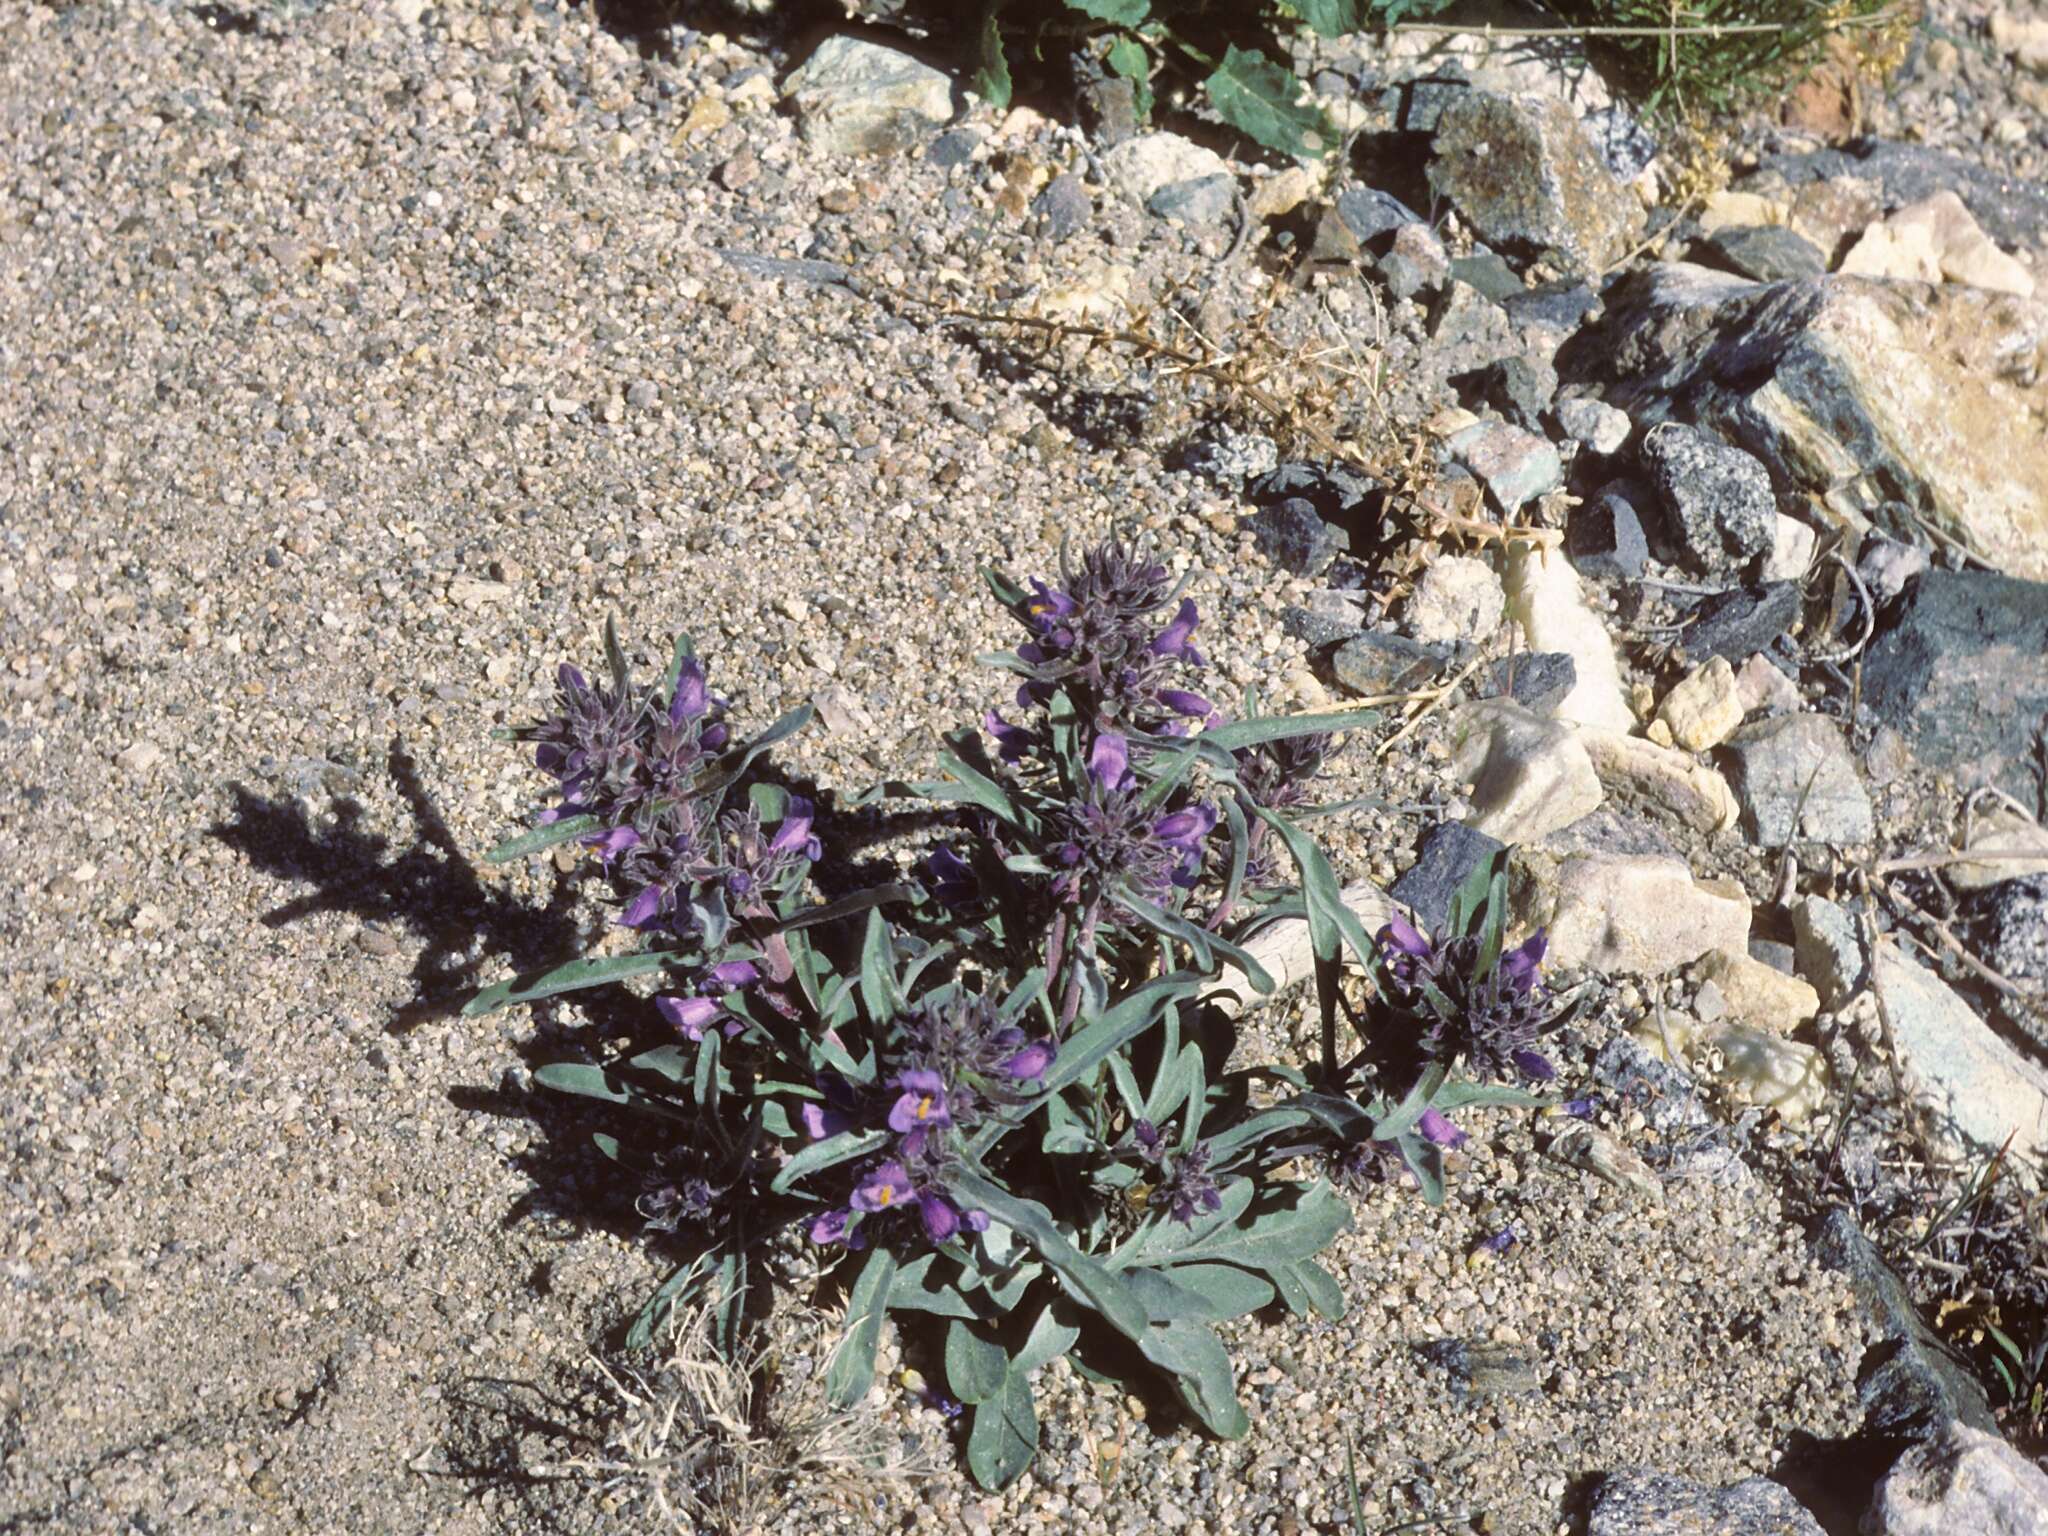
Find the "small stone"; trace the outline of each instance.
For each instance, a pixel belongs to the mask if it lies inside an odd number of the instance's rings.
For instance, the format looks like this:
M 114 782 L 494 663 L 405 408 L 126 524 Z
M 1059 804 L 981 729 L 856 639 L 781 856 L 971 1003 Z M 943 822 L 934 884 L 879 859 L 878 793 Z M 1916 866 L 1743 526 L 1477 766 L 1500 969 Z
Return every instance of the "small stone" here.
M 1563 482 L 1563 465 L 1555 447 L 1541 436 L 1500 421 L 1482 420 L 1455 433 L 1444 446 L 1484 484 L 1504 513 L 1513 514 L 1525 504 L 1558 488 Z
M 1472 872 L 1505 848 L 1505 844 L 1464 822 L 1440 822 L 1424 836 L 1413 864 L 1388 888 L 1391 898 L 1413 910 L 1417 923 L 1432 936 L 1440 931 L 1447 917 L 1452 895 Z
M 1666 723 L 1676 744 L 1689 751 L 1705 752 L 1725 741 L 1740 725 L 1746 712 L 1738 693 L 1734 671 L 1726 659 L 1716 656 L 1698 667 L 1669 691 L 1660 705 L 1657 717 Z
M 1426 223 L 1404 223 L 1394 230 L 1389 249 L 1377 258 L 1375 266 L 1396 298 L 1413 298 L 1419 293 L 1439 289 L 1451 279 L 1450 260 L 1441 239 Z
M 2003 857 L 1958 863 L 1947 868 L 1947 879 L 1962 890 L 1979 890 L 2030 875 L 2048 873 L 2048 829 L 2008 807 L 1998 805 L 1973 817 L 1964 850 L 1971 853 L 1997 854 Z
M 1453 721 L 1453 773 L 1472 784 L 1470 827 L 1508 843 L 1533 843 L 1589 814 L 1599 806 L 1605 793 L 1583 744 L 1569 727 L 1536 716 L 1507 700 L 1493 699 L 1467 706 Z
M 1499 578 L 1487 562 L 1472 556 L 1439 556 L 1423 570 L 1404 608 L 1404 626 L 1413 638 L 1426 644 L 1479 644 L 1492 636 L 1501 623 L 1506 599 Z
M 1648 544 L 1638 509 L 1648 492 L 1636 482 L 1618 482 L 1572 510 L 1566 531 L 1566 551 L 1574 566 L 1583 574 L 1600 581 L 1635 581 L 1643 575 L 1648 558 Z
M 1323 520 L 1312 502 L 1300 497 L 1290 497 L 1249 516 L 1243 525 L 1251 531 L 1256 548 L 1266 559 L 1297 575 L 1316 576 L 1328 567 L 1348 547 L 1344 533 Z
M 1368 631 L 1344 642 L 1331 657 L 1331 668 L 1339 684 L 1357 696 L 1371 698 L 1402 695 L 1425 685 L 1439 672 L 1449 657 L 1446 651 L 1386 632 Z
M 1505 584 L 1510 619 L 1520 626 L 1529 650 L 1567 653 L 1572 657 L 1577 678 L 1576 687 L 1553 711 L 1559 719 L 1626 733 L 1637 723 L 1623 692 L 1612 640 L 1600 618 L 1588 607 L 1579 578 L 1568 563 L 1529 544 L 1519 543 L 1509 549 Z
M 652 381 L 643 379 L 633 383 L 626 392 L 626 403 L 634 409 L 647 410 L 655 408 L 660 402 L 660 387 Z
M 953 116 L 953 84 L 947 75 L 902 52 L 844 34 L 829 36 L 785 82 L 784 95 L 794 105 L 804 142 L 828 153 L 861 155 L 894 153 L 924 140 L 936 128 L 944 126 Z
M 1351 187 L 1338 194 L 1335 205 L 1336 211 L 1353 238 L 1362 246 L 1407 226 L 1427 226 L 1418 214 L 1390 194 L 1373 188 Z
M 1055 177 L 1038 195 L 1031 206 L 1033 213 L 1044 221 L 1047 234 L 1055 240 L 1068 238 L 1086 226 L 1093 213 L 1093 204 L 1080 177 L 1068 172 Z
M 1798 973 L 1813 985 L 1824 1007 L 1837 1008 L 1863 985 L 1867 972 L 1867 961 L 1855 921 L 1845 909 L 1819 896 L 1809 895 L 1794 902 L 1791 909 Z
M 1738 696 L 1746 715 L 1762 709 L 1774 714 L 1797 712 L 1804 704 L 1796 683 L 1761 653 L 1750 657 L 1735 674 Z
M 1822 276 L 1827 270 L 1826 259 L 1810 240 L 1785 225 L 1760 225 L 1716 229 L 1705 241 L 1715 257 L 1731 270 L 1761 283 Z
M 1532 876 L 1517 892 L 1516 909 L 1523 922 L 1546 927 L 1549 939 L 1548 963 L 1564 970 L 1578 965 L 1602 972 L 1660 976 L 1717 948 L 1743 950 L 1749 937 L 1750 911 L 1747 900 L 1696 885 L 1685 863 L 1654 856 L 1570 855 L 1544 870 L 1544 856 L 1523 854 Z
M 1469 286 L 1489 300 L 1502 305 L 1525 294 L 1527 290 L 1523 280 L 1498 253 L 1482 248 L 1468 255 L 1450 260 L 1450 273 L 1453 278 Z
M 1101 157 L 1105 177 L 1112 188 L 1140 205 L 1148 204 L 1155 195 L 1170 185 L 1230 174 L 1228 164 L 1214 152 L 1178 134 L 1163 131 L 1138 135 L 1113 146 Z
M 1200 225 L 1220 223 L 1229 215 L 1238 195 L 1235 177 L 1226 172 L 1169 183 L 1153 194 L 1146 202 L 1147 210 L 1158 217 L 1179 220 L 1185 224 Z
M 1838 845 L 1864 845 L 1876 837 L 1871 801 L 1837 725 L 1820 715 L 1799 714 L 1770 719 L 1745 728 L 1729 740 L 1735 763 L 1735 785 L 1751 835 L 1763 847 L 1782 847 L 1800 838 Z
M 116 760 L 123 770 L 133 776 L 140 777 L 163 760 L 164 754 L 162 749 L 153 742 L 142 740 L 132 744 L 116 755 Z
M 357 945 L 363 952 L 375 957 L 386 958 L 396 954 L 399 948 L 398 942 L 391 934 L 380 928 L 365 926 L 358 929 L 355 936 Z
M 1736 798 L 1722 774 L 1685 752 L 1644 738 L 1594 727 L 1581 727 L 1580 735 L 1604 785 L 1617 797 L 1676 820 L 1695 831 L 1710 835 L 1733 825 L 1740 814 Z
M 1781 1484 L 1754 1476 L 1724 1488 L 1646 1469 L 1630 1468 L 1608 1474 L 1593 1497 L 1585 1536 L 1824 1536 L 1823 1528 Z
M 1280 218 L 1292 212 L 1314 192 L 1316 185 L 1314 174 L 1306 167 L 1296 165 L 1276 172 L 1257 181 L 1247 198 L 1247 208 L 1254 218 L 1264 221 Z
M 1601 400 L 1588 396 L 1570 396 L 1556 402 L 1555 415 L 1560 429 L 1596 454 L 1610 456 L 1620 451 L 1632 431 L 1632 422 L 1625 412 Z
M 1742 953 L 1730 950 L 1716 950 L 1702 959 L 1696 970 L 1701 979 L 1716 984 L 1732 1021 L 1784 1035 L 1815 1017 L 1821 1005 L 1817 991 L 1811 985 Z
M 1952 1421 L 1934 1438 L 1908 1447 L 1884 1477 L 1859 1528 L 1870 1536 L 2033 1536 L 2048 1529 L 2048 1474 L 1997 1435 Z M 2043 25 L 2044 48 L 2048 48 L 2048 25 Z
M 1733 575 L 1754 558 L 1771 550 L 1777 510 L 1768 472 L 1759 460 L 1692 427 L 1669 421 L 1651 431 L 1644 440 L 1642 459 L 1668 515 L 1664 526 L 1678 557 L 1693 571 L 1711 575 Z
M 1988 941 L 1986 961 L 1995 970 L 2012 980 L 2048 980 L 2048 875 L 2032 874 L 2008 879 L 1986 889 L 1976 905 Z
M 926 158 L 934 165 L 942 169 L 949 169 L 971 162 L 982 138 L 978 130 L 968 127 L 949 129 L 933 139 L 926 150 Z
M 1816 1047 L 1784 1038 L 1780 1033 L 1725 1021 L 1700 1030 L 1694 1038 L 1694 1045 L 1718 1052 L 1721 1059 L 1714 1078 L 1735 1103 L 1774 1110 L 1788 1126 L 1800 1126 L 1826 1105 L 1829 1080 L 1824 1056 Z
M 1692 1013 L 1703 1024 L 1716 1023 L 1724 1018 L 1727 1012 L 1727 1003 L 1717 983 L 1710 979 L 1701 982 L 1696 989 L 1692 1004 Z
M 1532 431 L 1538 429 L 1559 384 L 1555 367 L 1547 358 L 1522 355 L 1496 360 L 1473 372 L 1457 376 L 1450 382 L 1468 393 L 1466 397 L 1497 410 L 1507 418 Z
M 1775 521 L 1772 545 L 1761 567 L 1761 579 L 1768 583 L 1802 581 L 1812 563 L 1817 545 L 1817 535 L 1811 527 L 1797 519 L 1778 514 Z
M 1482 697 L 1507 697 L 1537 715 L 1550 715 L 1577 686 L 1577 667 L 1570 655 L 1554 652 L 1540 653 L 1517 653 L 1494 662 L 1482 675 Z
M 1798 621 L 1801 599 L 1796 583 L 1776 583 L 1759 588 L 1733 590 L 1703 601 L 1679 639 L 1687 660 L 1697 662 L 1719 655 L 1735 661 L 1765 650 Z

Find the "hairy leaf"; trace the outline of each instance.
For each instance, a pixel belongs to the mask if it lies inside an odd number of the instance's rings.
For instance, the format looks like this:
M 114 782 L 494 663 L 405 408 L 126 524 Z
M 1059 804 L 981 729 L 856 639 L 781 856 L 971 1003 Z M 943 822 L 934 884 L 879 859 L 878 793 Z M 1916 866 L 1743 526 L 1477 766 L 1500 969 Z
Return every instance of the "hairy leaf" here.
M 598 816 L 587 814 L 568 817 L 536 828 L 500 843 L 483 857 L 486 864 L 506 863 L 546 849 L 600 829 L 603 824 Z
M 875 1356 L 890 1300 L 897 1265 L 893 1254 L 885 1247 L 875 1247 L 849 1291 L 846 1310 L 846 1329 L 834 1354 L 826 1378 L 827 1401 L 834 1407 L 847 1409 L 860 1400 L 872 1383 Z
M 1331 141 L 1328 125 L 1320 109 L 1301 100 L 1303 86 L 1292 71 L 1259 54 L 1230 45 L 1221 63 L 1203 83 L 1211 104 L 1222 118 L 1264 147 L 1307 159 L 1326 151 Z

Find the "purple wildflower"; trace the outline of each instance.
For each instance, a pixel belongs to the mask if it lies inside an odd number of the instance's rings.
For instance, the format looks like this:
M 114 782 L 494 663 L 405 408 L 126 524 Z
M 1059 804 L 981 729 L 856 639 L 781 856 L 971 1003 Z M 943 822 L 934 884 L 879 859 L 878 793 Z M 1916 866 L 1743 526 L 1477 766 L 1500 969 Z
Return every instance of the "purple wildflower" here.
M 1498 957 L 1483 974 L 1477 974 L 1482 948 L 1475 934 L 1433 943 L 1397 913 L 1375 938 L 1397 1001 L 1424 1022 L 1423 1047 L 1436 1057 L 1463 1055 L 1473 1074 L 1483 1080 L 1514 1077 L 1546 1082 L 1556 1076 L 1552 1063 L 1532 1047 L 1539 1035 L 1559 1021 L 1547 1008 L 1547 995 L 1539 979 L 1546 938 L 1540 930 L 1521 946 Z
M 1469 1139 L 1468 1135 L 1432 1106 L 1423 1110 L 1416 1127 L 1426 1139 L 1439 1146 L 1449 1149 L 1461 1148 Z
M 997 744 L 999 755 L 1004 762 L 1017 763 L 1032 754 L 1037 745 L 1037 737 L 1032 731 L 1006 721 L 997 710 L 989 709 L 983 717 L 984 728 Z
M 724 1011 L 712 998 L 665 996 L 656 1000 L 657 1011 L 685 1037 L 693 1042 L 702 1040 L 706 1028 L 719 1020 Z
M 1201 868 L 1206 840 L 1218 821 L 1214 808 L 1196 801 L 1159 814 L 1142 805 L 1126 739 L 1112 731 L 1097 735 L 1089 753 L 1087 781 L 1080 797 L 1056 809 L 1051 819 L 1052 855 L 1066 872 L 1055 878 L 1055 895 L 1065 903 L 1094 901 L 1102 889 L 1119 880 L 1143 898 L 1157 902 L 1169 900 L 1174 889 L 1192 886 Z
M 822 1246 L 842 1244 L 856 1250 L 865 1246 L 865 1236 L 855 1224 L 855 1213 L 846 1209 L 832 1209 L 819 1214 L 810 1221 L 808 1232 L 811 1241 Z
M 1192 599 L 1183 599 L 1175 617 L 1151 643 L 1149 649 L 1156 655 L 1171 657 L 1198 666 L 1204 665 L 1204 659 L 1191 643 L 1191 636 L 1199 621 L 1197 607 Z
M 869 1172 L 852 1194 L 851 1203 L 854 1209 L 866 1213 L 876 1213 L 900 1206 L 914 1197 L 915 1190 L 907 1171 L 900 1161 L 891 1160 L 878 1165 Z
M 948 847 L 941 845 L 930 850 L 925 861 L 932 896 L 943 906 L 957 909 L 970 904 L 979 893 L 979 883 L 971 866 Z
M 1026 1045 L 1003 1064 L 1003 1070 L 1015 1079 L 1034 1081 L 1042 1077 L 1054 1059 L 1055 1049 L 1050 1040 L 1037 1040 Z
M 947 1106 L 947 1091 L 945 1082 L 937 1073 L 926 1070 L 911 1070 L 898 1075 L 897 1084 L 901 1091 L 887 1118 L 890 1128 L 902 1135 L 918 1129 L 950 1126 L 953 1122 Z

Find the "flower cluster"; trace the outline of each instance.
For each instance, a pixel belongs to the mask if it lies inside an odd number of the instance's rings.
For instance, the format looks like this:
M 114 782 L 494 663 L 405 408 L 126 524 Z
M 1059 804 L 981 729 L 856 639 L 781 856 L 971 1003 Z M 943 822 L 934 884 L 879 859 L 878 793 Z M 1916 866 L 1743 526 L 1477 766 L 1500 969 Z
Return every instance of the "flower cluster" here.
M 826 1102 L 806 1104 L 802 1118 L 807 1133 L 815 1142 L 854 1129 L 879 1116 L 894 1138 L 859 1174 L 846 1205 L 814 1216 L 808 1230 L 813 1242 L 860 1248 L 867 1244 L 867 1222 L 914 1209 L 930 1243 L 943 1244 L 963 1229 L 981 1232 L 989 1224 L 985 1212 L 961 1209 L 942 1191 L 943 1178 L 956 1156 L 955 1138 L 970 1135 L 991 1108 L 1022 1103 L 1053 1061 L 1057 1050 L 1050 1040 L 1029 1038 L 1020 1027 L 1004 1023 L 995 1005 L 977 994 L 956 994 L 927 1000 L 898 1020 L 897 1069 L 888 1079 L 887 1107 L 858 1105 L 843 1083 L 830 1079 L 820 1086 Z
M 1482 968 L 1485 947 L 1478 933 L 1433 942 L 1397 914 L 1375 937 L 1398 1001 L 1423 1021 L 1423 1048 L 1439 1060 L 1462 1056 L 1470 1072 L 1482 1082 L 1518 1077 L 1546 1083 L 1556 1076 L 1554 1066 L 1533 1047 L 1541 1034 L 1558 1021 L 1540 981 L 1540 965 L 1547 943 L 1542 930 Z
M 1148 1120 L 1138 1119 L 1132 1127 L 1132 1139 L 1140 1160 L 1153 1171 L 1147 1198 L 1149 1204 L 1166 1212 L 1169 1219 L 1183 1225 L 1192 1225 L 1198 1215 L 1212 1213 L 1221 1208 L 1221 1193 L 1215 1178 L 1209 1170 L 1210 1150 L 1206 1143 L 1198 1141 L 1184 1152 L 1172 1153 L 1165 1146 L 1161 1132 Z
M 1083 555 L 1077 567 L 1063 555 L 1059 587 L 1033 578 L 1030 594 L 1015 593 L 1011 609 L 1034 637 L 1015 653 L 1027 680 L 1018 689 L 1018 707 L 1043 706 L 1061 689 L 1096 730 L 1183 735 L 1189 721 L 1209 719 L 1214 713 L 1208 699 L 1177 684 L 1180 671 L 1206 665 L 1191 639 L 1199 618 L 1193 600 L 1182 600 L 1163 626 L 1158 617 L 1178 594 L 1165 567 L 1113 537 Z
M 1161 902 L 1194 884 L 1202 866 L 1203 845 L 1219 819 L 1212 806 L 1190 801 L 1164 813 L 1145 804 L 1130 762 L 1129 744 L 1123 736 L 1107 731 L 1094 739 L 1080 796 L 1055 810 L 1051 843 L 1055 895 L 1071 906 L 1089 903 L 1115 878 L 1148 901 Z

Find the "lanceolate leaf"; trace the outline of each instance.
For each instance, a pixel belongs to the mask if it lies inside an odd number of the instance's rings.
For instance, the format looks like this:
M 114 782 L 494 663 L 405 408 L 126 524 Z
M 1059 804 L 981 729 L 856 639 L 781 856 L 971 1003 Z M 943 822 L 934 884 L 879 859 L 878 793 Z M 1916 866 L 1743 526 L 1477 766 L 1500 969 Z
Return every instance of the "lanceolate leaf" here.
M 500 843 L 484 856 L 487 864 L 506 863 L 563 843 L 600 829 L 602 822 L 595 814 L 569 817 L 538 827 Z
M 1197 739 L 1203 745 L 1233 751 L 1263 743 L 1320 733 L 1361 729 L 1376 723 L 1380 717 L 1378 711 L 1366 707 L 1288 716 L 1273 716 L 1234 722 L 1203 731 Z
M 978 1315 L 959 1291 L 952 1285 L 931 1280 L 931 1272 L 939 1260 L 937 1255 L 928 1253 L 900 1268 L 892 1284 L 889 1306 L 893 1310 L 920 1311 L 940 1316 L 969 1319 Z
M 1039 1430 L 1029 1382 L 1020 1372 L 1006 1377 L 1000 1392 L 974 1409 L 967 1451 L 969 1470 L 980 1486 L 992 1491 L 1005 1486 L 1021 1474 L 1036 1454 Z
M 1265 807 L 1255 807 L 1256 814 L 1279 834 L 1295 862 L 1300 875 L 1314 950 L 1319 959 L 1336 959 L 1339 939 L 1352 948 L 1361 965 L 1371 965 L 1376 951 L 1358 918 L 1343 901 L 1342 889 L 1330 864 L 1312 838 L 1281 816 Z
M 688 963 L 691 958 L 668 952 L 641 952 L 635 954 L 577 959 L 535 977 L 511 977 L 478 993 L 463 1009 L 464 1017 L 474 1017 L 510 1005 L 609 984 Z
M 889 1133 L 881 1127 L 867 1130 L 850 1130 L 811 1144 L 798 1151 L 775 1175 L 769 1188 L 777 1193 L 784 1193 L 800 1178 L 861 1156 L 880 1147 L 888 1139 Z
M 1010 1368 L 1010 1357 L 999 1343 L 986 1337 L 967 1321 L 955 1319 L 947 1329 L 944 1356 L 946 1376 L 951 1395 L 963 1403 L 972 1405 L 986 1402 L 1000 1393 Z
M 897 1266 L 893 1254 L 885 1247 L 874 1248 L 848 1294 L 845 1332 L 834 1355 L 826 1377 L 827 1401 L 836 1408 L 848 1408 L 860 1400 L 872 1383 L 875 1356 L 889 1303 Z
M 1256 991 L 1266 996 L 1274 990 L 1272 978 L 1246 950 L 1199 927 L 1187 919 L 1128 891 L 1119 891 L 1114 894 L 1117 903 L 1158 933 L 1188 947 L 1205 967 L 1214 967 L 1214 953 L 1221 953 L 1239 968 Z
M 1147 1359 L 1173 1374 L 1184 1400 L 1210 1431 L 1224 1439 L 1240 1438 L 1249 1431 L 1249 1418 L 1235 1396 L 1234 1378 L 1227 1352 L 1209 1325 L 1188 1320 L 1151 1328 L 1141 1347 Z
M 1013 1195 L 974 1171 L 961 1167 L 948 1172 L 945 1181 L 963 1208 L 979 1209 L 1010 1228 L 1030 1245 L 1075 1297 L 1094 1308 L 1114 1329 L 1143 1346 L 1150 1326 L 1143 1309 L 1117 1275 L 1071 1245 L 1042 1205 Z

